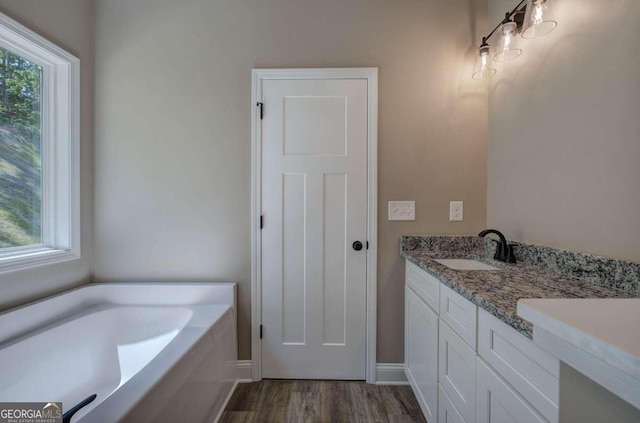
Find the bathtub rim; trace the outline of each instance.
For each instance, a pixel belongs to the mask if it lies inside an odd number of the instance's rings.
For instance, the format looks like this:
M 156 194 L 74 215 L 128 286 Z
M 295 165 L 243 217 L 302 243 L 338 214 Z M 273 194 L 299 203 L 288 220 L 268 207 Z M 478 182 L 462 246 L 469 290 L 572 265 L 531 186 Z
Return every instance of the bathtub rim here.
M 100 282 L 77 287 L 8 309 L 0 313 L 0 345 L 4 346 L 12 343 L 35 332 L 45 326 L 51 327 L 88 309 L 101 304 L 130 305 L 144 305 L 185 306 L 203 304 L 222 304 L 229 305 L 237 316 L 237 284 L 233 282 Z M 161 302 L 153 301 L 148 297 L 149 293 L 141 292 L 153 289 L 165 291 L 177 290 L 181 295 L 170 295 L 167 291 L 166 298 Z M 128 291 L 128 296 L 124 295 L 124 291 Z M 187 296 L 184 291 L 191 291 Z

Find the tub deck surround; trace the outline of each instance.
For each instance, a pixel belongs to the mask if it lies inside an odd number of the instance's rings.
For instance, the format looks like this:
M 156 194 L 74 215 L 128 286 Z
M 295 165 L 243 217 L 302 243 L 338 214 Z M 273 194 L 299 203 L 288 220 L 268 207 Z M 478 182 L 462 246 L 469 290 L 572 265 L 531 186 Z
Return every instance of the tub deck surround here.
M 485 249 L 485 242 L 482 238 L 473 236 L 401 236 L 401 256 L 418 266 L 473 303 L 484 309 L 528 337 L 532 339 L 532 324 L 517 315 L 517 301 L 524 298 L 640 298 L 640 292 L 625 291 L 581 279 L 523 262 L 508 264 L 493 260 L 491 251 Z M 453 270 L 435 261 L 435 259 L 472 259 L 497 267 L 501 270 Z M 490 240 L 488 245 L 494 245 Z
M 168 422 L 186 420 L 196 422 L 214 421 L 221 413 L 236 384 L 237 347 L 236 343 L 235 284 L 227 283 L 116 283 L 112 284 L 92 284 L 0 314 L 0 401 L 42 402 L 61 401 L 65 412 L 90 395 L 97 394 L 97 399 L 80 410 L 73 418 L 74 422 L 137 421 Z

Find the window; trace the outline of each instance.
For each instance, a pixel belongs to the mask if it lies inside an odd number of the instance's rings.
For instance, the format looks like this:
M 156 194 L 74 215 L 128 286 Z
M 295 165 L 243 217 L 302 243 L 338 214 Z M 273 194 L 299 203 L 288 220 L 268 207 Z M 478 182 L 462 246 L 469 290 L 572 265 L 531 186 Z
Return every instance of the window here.
M 70 54 L 4 15 L 0 14 L 0 271 L 10 270 L 80 257 L 79 168 L 79 60 Z
M 42 195 L 41 179 L 42 175 L 41 136 L 41 103 L 42 67 L 0 46 L 0 199 L 0 248 L 42 244 L 41 218 L 42 214 Z

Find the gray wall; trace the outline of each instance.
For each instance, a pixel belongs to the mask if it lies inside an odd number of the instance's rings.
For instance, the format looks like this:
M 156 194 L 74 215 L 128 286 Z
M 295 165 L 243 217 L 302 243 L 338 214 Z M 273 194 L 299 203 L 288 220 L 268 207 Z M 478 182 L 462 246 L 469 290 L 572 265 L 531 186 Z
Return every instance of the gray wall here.
M 559 423 L 600 423 L 604 422 L 615 423 L 636 423 L 640 421 L 640 410 L 631 405 L 578 371 L 561 362 L 560 367 L 559 418 Z
M 379 66 L 379 247 L 378 362 L 403 362 L 403 263 L 398 254 L 398 237 L 407 233 L 473 233 L 486 226 L 486 89 L 470 80 L 476 29 L 475 16 L 486 17 L 485 0 L 420 1 L 416 0 L 247 0 L 225 1 L 195 0 L 97 0 L 96 5 L 96 89 L 95 278 L 102 281 L 157 280 L 218 280 L 239 282 L 239 358 L 250 359 L 250 250 L 251 68 Z M 388 200 L 416 200 L 417 222 L 393 223 L 385 221 Z M 448 223 L 448 201 L 465 200 L 465 222 Z
M 556 30 L 545 37 L 524 42 L 524 54 L 516 60 L 501 66 L 491 86 L 489 105 L 488 190 L 488 225 L 498 227 L 511 239 L 640 262 L 640 48 L 640 3 L 636 0 L 553 0 L 559 24 Z M 489 0 L 491 22 L 498 22 L 505 11 L 513 6 L 510 0 Z
M 0 310 L 83 284 L 89 281 L 92 252 L 93 202 L 92 192 L 93 178 L 93 53 L 94 28 L 93 23 L 93 2 L 85 0 L 58 0 L 54 1 L 32 0 L 0 0 L 0 11 L 80 58 L 81 66 L 81 179 L 82 258 L 53 265 L 42 266 L 24 271 L 14 271 L 0 274 Z

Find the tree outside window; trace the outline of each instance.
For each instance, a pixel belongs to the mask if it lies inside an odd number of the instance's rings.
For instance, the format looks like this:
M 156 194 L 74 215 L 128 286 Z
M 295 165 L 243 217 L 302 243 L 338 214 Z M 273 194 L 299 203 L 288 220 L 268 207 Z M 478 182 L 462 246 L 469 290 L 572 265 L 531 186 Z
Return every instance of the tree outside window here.
M 0 47 L 0 248 L 34 245 L 42 243 L 42 165 L 41 148 L 42 144 L 41 127 L 41 106 L 42 68 L 20 56 Z

